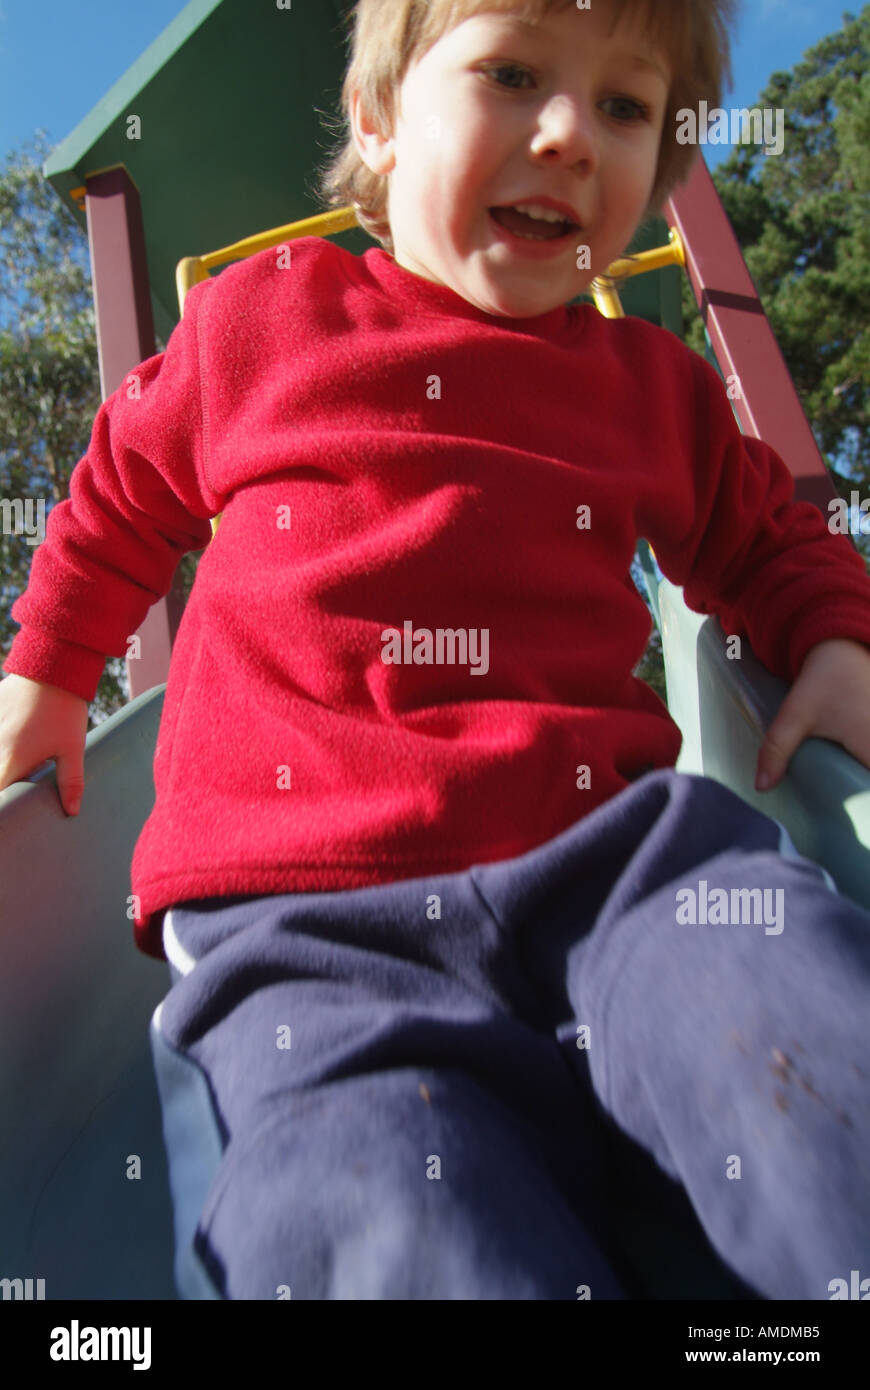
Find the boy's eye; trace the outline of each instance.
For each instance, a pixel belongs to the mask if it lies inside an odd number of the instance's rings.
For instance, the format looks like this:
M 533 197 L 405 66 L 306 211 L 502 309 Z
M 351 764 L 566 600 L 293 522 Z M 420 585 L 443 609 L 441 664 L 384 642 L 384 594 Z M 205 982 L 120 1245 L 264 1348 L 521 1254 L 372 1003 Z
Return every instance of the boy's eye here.
M 645 120 L 649 119 L 650 113 L 649 108 L 642 103 L 635 101 L 634 99 L 622 97 L 607 98 L 605 104 L 613 103 L 624 108 L 629 108 L 627 115 L 627 119 L 632 120 Z M 618 114 L 615 119 L 622 119 Z
M 503 83 L 498 79 L 497 74 L 504 73 L 520 73 L 530 77 L 532 76 L 528 69 L 520 65 L 513 63 L 501 63 L 491 65 L 484 70 L 498 81 L 498 85 L 504 85 L 512 87 L 512 83 Z

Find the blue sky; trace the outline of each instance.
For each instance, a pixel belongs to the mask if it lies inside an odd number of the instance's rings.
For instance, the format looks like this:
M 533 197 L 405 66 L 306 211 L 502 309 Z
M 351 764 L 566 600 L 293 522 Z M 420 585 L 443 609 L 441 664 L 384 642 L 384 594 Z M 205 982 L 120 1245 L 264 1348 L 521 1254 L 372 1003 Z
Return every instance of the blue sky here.
M 150 43 L 186 5 L 179 0 L 149 0 L 143 4 L 124 3 L 120 0 L 0 0 L 0 159 L 30 139 L 38 126 L 45 128 L 53 146 L 63 140 Z M 840 28 L 845 9 L 860 13 L 863 0 L 848 6 L 825 0 L 744 0 L 733 49 L 735 88 L 725 99 L 727 106 L 752 105 L 774 70 L 792 67 L 819 38 Z M 705 157 L 711 168 L 729 153 L 728 147 L 706 146 Z M 297 0 L 301 5 L 318 0 Z

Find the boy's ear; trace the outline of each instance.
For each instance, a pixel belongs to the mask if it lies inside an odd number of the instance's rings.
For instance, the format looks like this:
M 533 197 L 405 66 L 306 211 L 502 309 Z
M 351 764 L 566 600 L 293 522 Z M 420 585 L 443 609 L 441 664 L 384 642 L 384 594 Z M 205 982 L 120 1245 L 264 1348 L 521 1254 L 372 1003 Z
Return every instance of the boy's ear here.
M 361 159 L 374 174 L 385 175 L 391 172 L 395 164 L 395 157 L 392 137 L 381 134 L 370 120 L 361 100 L 361 92 L 357 89 L 351 93 L 349 109 L 352 136 Z

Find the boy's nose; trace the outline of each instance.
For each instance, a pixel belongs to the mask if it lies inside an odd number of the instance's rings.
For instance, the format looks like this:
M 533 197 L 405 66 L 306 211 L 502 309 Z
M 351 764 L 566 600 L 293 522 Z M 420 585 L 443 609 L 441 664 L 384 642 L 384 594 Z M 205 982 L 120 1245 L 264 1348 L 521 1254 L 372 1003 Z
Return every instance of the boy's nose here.
M 538 128 L 531 142 L 532 152 L 536 155 L 549 154 L 555 150 L 570 166 L 583 161 L 595 168 L 598 161 L 598 145 L 594 119 L 584 104 L 566 97 L 553 97 L 541 111 L 538 121 Z

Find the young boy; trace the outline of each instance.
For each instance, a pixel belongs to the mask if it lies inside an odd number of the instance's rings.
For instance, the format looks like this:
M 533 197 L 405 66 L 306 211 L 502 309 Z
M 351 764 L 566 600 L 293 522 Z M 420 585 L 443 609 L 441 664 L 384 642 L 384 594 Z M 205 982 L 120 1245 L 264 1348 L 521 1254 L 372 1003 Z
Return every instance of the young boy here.
M 870 585 L 861 558 L 794 494 L 786 466 L 769 447 L 740 435 L 716 372 L 665 330 L 570 303 L 621 254 L 697 154 L 674 141 L 676 110 L 720 97 L 730 0 L 531 5 L 361 0 L 344 96 L 353 136 L 325 183 L 384 244 L 357 258 L 319 237 L 250 258 L 193 290 L 169 344 L 99 409 L 90 445 L 37 553 L 0 693 L 0 787 L 54 755 L 65 806 L 80 772 L 87 710 L 108 653 L 121 653 L 186 551 L 207 546 L 210 516 L 224 516 L 203 556 L 175 646 L 154 765 L 157 799 L 133 858 L 137 944 L 170 963 L 174 983 L 151 1030 L 175 1199 L 178 1287 L 190 1298 L 625 1298 L 604 1196 L 603 1135 L 614 1124 L 684 1187 L 714 1247 L 760 1297 L 826 1299 L 833 1280 L 870 1269 L 869 1086 L 859 1044 L 870 995 L 870 919 L 795 851 L 783 829 L 712 780 L 675 772 L 681 737 L 660 700 L 633 675 L 651 626 L 628 572 L 640 534 L 695 610 L 718 613 L 792 689 L 760 756 L 776 782 L 803 737 L 831 737 L 870 766 Z M 763 920 L 686 916 L 687 893 L 778 904 Z

